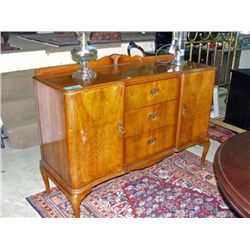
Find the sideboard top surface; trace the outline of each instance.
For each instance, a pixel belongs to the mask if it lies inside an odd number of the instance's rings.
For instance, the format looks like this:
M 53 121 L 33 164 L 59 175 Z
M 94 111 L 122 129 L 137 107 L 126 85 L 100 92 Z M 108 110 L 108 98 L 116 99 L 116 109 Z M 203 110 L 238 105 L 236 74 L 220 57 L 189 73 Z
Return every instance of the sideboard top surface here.
M 157 77 L 173 77 L 182 73 L 186 72 L 203 71 L 207 69 L 212 69 L 212 67 L 203 64 L 199 64 L 194 62 L 186 61 L 180 66 L 174 65 L 167 62 L 154 60 L 141 63 L 136 62 L 105 66 L 92 67 L 92 70 L 96 73 L 96 77 L 89 83 L 83 83 L 82 81 L 72 78 L 72 74 L 80 65 L 70 65 L 62 68 L 58 71 L 54 70 L 50 72 L 48 71 L 44 74 L 34 76 L 34 80 L 35 79 L 61 91 L 70 93 L 96 86 L 96 85 L 114 82 L 123 81 L 130 82 L 131 80 L 142 79 L 146 77 L 149 79 Z M 83 88 L 72 90 L 64 90 L 65 87 L 75 86 L 76 85 L 81 85 Z M 60 66 L 52 68 L 56 69 L 61 67 Z

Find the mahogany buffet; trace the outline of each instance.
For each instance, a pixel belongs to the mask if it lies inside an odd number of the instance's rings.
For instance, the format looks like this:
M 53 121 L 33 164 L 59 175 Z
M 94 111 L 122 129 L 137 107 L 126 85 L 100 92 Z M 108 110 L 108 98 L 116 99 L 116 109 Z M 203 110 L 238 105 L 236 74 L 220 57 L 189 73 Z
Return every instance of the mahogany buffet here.
M 103 182 L 133 170 L 148 167 L 162 160 L 167 156 L 196 144 L 204 145 L 201 161 L 203 165 L 209 146 L 208 131 L 215 74 L 215 68 L 191 62 L 185 62 L 180 66 L 172 65 L 170 56 L 166 55 L 155 57 L 133 57 L 112 55 L 90 63 L 92 70 L 96 72 L 98 76 L 90 83 L 86 84 L 72 78 L 72 74 L 80 65 L 60 66 L 36 70 L 34 78 L 38 118 L 40 130 L 41 156 L 40 169 L 46 188 L 46 194 L 50 193 L 49 179 L 51 179 L 70 201 L 76 217 L 80 217 L 80 204 L 86 195 L 90 193 L 93 187 Z

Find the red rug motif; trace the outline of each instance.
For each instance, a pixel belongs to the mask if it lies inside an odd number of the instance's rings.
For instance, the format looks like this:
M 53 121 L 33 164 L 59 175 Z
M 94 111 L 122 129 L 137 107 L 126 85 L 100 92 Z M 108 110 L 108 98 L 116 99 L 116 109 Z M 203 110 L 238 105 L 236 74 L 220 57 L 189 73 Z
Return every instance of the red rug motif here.
M 233 136 L 237 134 L 236 133 L 230 130 L 224 128 L 218 125 L 216 125 L 210 122 L 209 127 L 209 131 L 208 136 L 209 138 L 217 141 L 221 143 Z
M 236 216 L 227 206 L 224 202 L 217 188 L 216 181 L 214 176 L 212 163 L 206 161 L 204 169 L 200 168 L 200 158 L 186 150 L 165 159 L 157 164 L 145 169 L 132 172 L 99 185 L 81 202 L 81 218 L 108 218 L 131 217 L 155 218 L 159 217 L 166 218 L 199 218 L 210 217 L 231 218 Z M 26 198 L 29 202 L 42 217 L 52 218 L 65 217 L 73 217 L 73 211 L 68 200 L 58 188 L 52 188 L 52 192 L 47 196 L 42 192 Z

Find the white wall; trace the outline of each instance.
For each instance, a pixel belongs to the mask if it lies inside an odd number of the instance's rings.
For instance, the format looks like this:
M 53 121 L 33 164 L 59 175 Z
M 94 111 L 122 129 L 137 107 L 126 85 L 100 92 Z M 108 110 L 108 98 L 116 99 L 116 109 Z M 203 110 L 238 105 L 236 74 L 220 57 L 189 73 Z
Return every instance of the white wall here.
M 242 69 L 246 68 L 250 68 L 250 49 L 245 49 L 247 50 L 243 50 L 242 49 L 241 54 L 239 65 L 239 68 Z

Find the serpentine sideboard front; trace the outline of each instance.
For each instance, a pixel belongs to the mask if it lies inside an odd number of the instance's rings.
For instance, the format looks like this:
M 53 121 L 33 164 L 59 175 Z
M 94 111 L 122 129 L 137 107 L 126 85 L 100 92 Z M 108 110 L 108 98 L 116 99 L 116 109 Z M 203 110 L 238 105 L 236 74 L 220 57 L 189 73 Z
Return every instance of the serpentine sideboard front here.
M 201 161 L 203 165 L 209 146 L 208 131 L 213 88 L 215 76 L 215 68 L 200 64 L 187 62 L 180 66 L 176 66 L 165 62 L 168 58 L 160 55 L 161 62 L 154 57 L 146 57 L 136 62 L 130 62 L 127 57 L 117 63 L 105 65 L 104 60 L 100 60 L 91 64 L 92 69 L 97 73 L 97 77 L 89 84 L 84 84 L 71 78 L 72 73 L 80 65 L 62 66 L 36 70 L 34 78 L 38 118 L 40 129 L 41 157 L 40 166 L 41 172 L 46 188 L 46 193 L 50 193 L 49 177 L 71 202 L 75 217 L 80 217 L 80 203 L 89 192 L 98 184 L 136 169 L 148 167 L 174 153 L 196 144 L 204 145 Z

